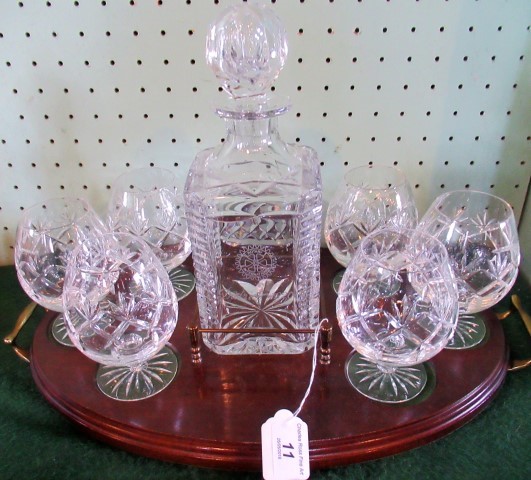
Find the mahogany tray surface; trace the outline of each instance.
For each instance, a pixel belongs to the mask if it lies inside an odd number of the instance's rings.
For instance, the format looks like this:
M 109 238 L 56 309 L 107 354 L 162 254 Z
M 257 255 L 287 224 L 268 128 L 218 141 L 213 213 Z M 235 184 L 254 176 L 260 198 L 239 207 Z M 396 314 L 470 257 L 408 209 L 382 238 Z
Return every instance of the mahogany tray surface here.
M 203 362 L 197 366 L 192 363 L 186 326 L 198 319 L 194 292 L 180 302 L 179 322 L 170 343 L 181 357 L 180 370 L 171 385 L 154 397 L 134 402 L 118 402 L 107 397 L 98 390 L 95 380 L 97 365 L 73 348 L 61 346 L 51 338 L 50 328 L 54 313 L 48 313 L 37 329 L 33 340 L 31 363 L 33 378 L 42 394 L 51 405 L 78 425 L 91 436 L 130 452 L 171 462 L 226 469 L 261 470 L 260 426 L 279 409 L 286 408 L 293 411 L 298 407 L 307 387 L 311 371 L 312 351 L 301 355 L 237 356 L 220 356 L 202 348 Z M 352 349 L 339 332 L 335 315 L 335 295 L 331 286 L 332 278 L 340 268 L 327 251 L 321 251 L 322 310 L 334 324 L 331 365 L 318 365 L 311 392 L 299 416 L 308 424 L 310 440 L 310 459 L 312 470 L 369 460 L 395 454 L 428 443 L 460 427 L 487 406 L 503 383 L 508 365 L 508 352 L 500 323 L 489 311 L 483 316 L 489 331 L 488 339 L 476 348 L 462 351 L 445 350 L 430 361 L 436 376 L 430 392 L 420 399 L 397 405 L 383 404 L 367 399 L 352 388 L 344 373 L 345 363 Z

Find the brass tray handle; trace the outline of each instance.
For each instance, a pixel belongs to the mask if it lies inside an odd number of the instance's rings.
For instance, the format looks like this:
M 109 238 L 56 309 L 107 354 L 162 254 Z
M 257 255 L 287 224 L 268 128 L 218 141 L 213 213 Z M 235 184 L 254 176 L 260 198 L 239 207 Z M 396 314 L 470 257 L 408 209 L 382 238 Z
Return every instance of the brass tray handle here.
M 12 346 L 13 349 L 18 356 L 26 362 L 30 363 L 30 351 L 27 349 L 21 347 L 16 344 L 16 339 L 18 335 L 28 320 L 31 316 L 37 305 L 35 302 L 31 302 L 30 304 L 26 306 L 19 316 L 12 331 L 4 338 L 4 343 Z
M 530 366 L 531 364 L 531 359 L 515 359 L 511 360 L 510 365 L 508 368 L 508 372 L 513 372 L 521 370 Z
M 512 303 L 517 310 L 521 318 L 527 329 L 530 336 L 531 336 L 531 316 L 523 309 L 520 298 L 516 294 L 512 294 L 511 299 Z M 517 371 L 529 367 L 531 364 L 531 359 L 512 359 L 508 371 L 511 372 Z

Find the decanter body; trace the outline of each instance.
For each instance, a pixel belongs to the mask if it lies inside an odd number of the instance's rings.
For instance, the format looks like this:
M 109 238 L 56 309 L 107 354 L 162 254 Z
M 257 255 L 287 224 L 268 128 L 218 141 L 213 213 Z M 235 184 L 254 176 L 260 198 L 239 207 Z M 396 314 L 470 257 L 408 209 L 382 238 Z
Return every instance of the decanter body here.
M 231 98 L 226 106 L 218 108 L 216 113 L 227 122 L 227 137 L 219 147 L 200 152 L 191 166 L 185 189 L 185 198 L 196 278 L 199 313 L 202 328 L 217 329 L 203 336 L 205 344 L 213 351 L 222 354 L 289 354 L 305 352 L 313 345 L 313 335 L 294 331 L 316 328 L 319 316 L 319 265 L 322 195 L 319 165 L 315 152 L 307 147 L 288 145 L 281 140 L 277 130 L 277 117 L 287 110 L 287 105 L 267 93 L 283 66 L 287 55 L 286 33 L 278 17 L 267 6 L 244 4 L 229 8 L 210 28 L 206 45 L 206 60 Z
M 277 354 L 300 353 L 312 347 L 312 334 L 288 333 L 289 330 L 315 328 L 319 317 L 319 264 L 322 196 L 319 166 L 315 152 L 310 148 L 285 144 L 278 135 L 276 114 L 277 109 L 264 118 L 252 119 L 228 119 L 227 139 L 220 147 L 200 152 L 190 169 L 185 194 L 196 277 L 199 312 L 202 327 L 227 330 L 222 333 L 208 333 L 202 338 L 209 348 L 220 354 Z M 256 333 L 257 329 L 285 330 L 279 333 Z M 254 330 L 246 332 L 230 333 L 234 329 Z

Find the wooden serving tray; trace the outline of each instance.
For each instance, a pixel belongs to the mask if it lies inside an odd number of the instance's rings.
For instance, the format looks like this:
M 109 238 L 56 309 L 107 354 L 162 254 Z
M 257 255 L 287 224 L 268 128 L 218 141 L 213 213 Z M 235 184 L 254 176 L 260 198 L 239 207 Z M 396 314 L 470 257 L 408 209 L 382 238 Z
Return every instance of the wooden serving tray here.
M 282 407 L 293 411 L 298 407 L 307 387 L 311 370 L 312 352 L 299 355 L 259 356 L 219 356 L 203 348 L 203 361 L 198 366 L 192 363 L 186 326 L 197 319 L 196 299 L 193 293 L 180 303 L 179 322 L 170 344 L 181 356 L 181 368 L 172 384 L 156 396 L 136 402 L 117 402 L 100 393 L 95 382 L 96 364 L 75 349 L 61 346 L 52 339 L 50 329 L 53 314 L 48 313 L 36 331 L 32 346 L 31 367 L 36 385 L 49 403 L 93 437 L 133 453 L 172 462 L 227 469 L 261 470 L 260 428 L 263 423 Z M 428 393 L 406 404 L 393 405 L 378 403 L 364 397 L 352 388 L 344 374 L 345 363 L 352 350 L 339 331 L 335 317 L 335 295 L 331 287 L 332 278 L 339 267 L 327 251 L 323 249 L 321 262 L 324 309 L 334 325 L 331 365 L 318 365 L 312 390 L 299 416 L 309 425 L 311 469 L 323 468 L 370 460 L 398 453 L 428 443 L 458 428 L 486 407 L 503 383 L 508 367 L 508 353 L 501 325 L 490 311 L 483 316 L 489 331 L 489 339 L 476 348 L 462 351 L 445 350 L 429 362 L 435 373 Z

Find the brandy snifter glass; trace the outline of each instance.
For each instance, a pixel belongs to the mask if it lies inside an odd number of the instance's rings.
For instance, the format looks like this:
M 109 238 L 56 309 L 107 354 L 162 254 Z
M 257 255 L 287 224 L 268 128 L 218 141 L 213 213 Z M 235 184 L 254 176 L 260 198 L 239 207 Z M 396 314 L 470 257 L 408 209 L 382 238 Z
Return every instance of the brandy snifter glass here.
M 481 343 L 486 336 L 486 325 L 478 313 L 494 305 L 508 293 L 516 280 L 520 258 L 520 251 L 516 224 L 512 208 L 505 200 L 484 192 L 468 190 L 448 192 L 437 197 L 421 220 L 419 228 L 437 238 L 445 245 L 458 286 L 460 314 L 455 336 L 446 348 L 464 349 L 473 347 Z
M 178 178 L 169 170 L 156 167 L 148 167 L 135 169 L 121 175 L 112 185 L 108 211 L 110 228 L 115 232 L 130 233 L 146 241 L 168 271 L 179 300 L 185 297 L 194 289 L 195 279 L 192 273 L 181 265 L 191 253 L 191 244 L 189 238 L 182 190 L 178 186 Z
M 95 235 L 101 235 L 105 230 L 102 222 L 86 200 L 78 198 L 63 197 L 50 199 L 26 209 L 18 225 L 17 231 L 14 257 L 18 280 L 24 290 L 33 301 L 49 310 L 62 312 L 62 298 L 65 273 L 69 256 L 75 247 Z M 63 316 L 61 312 L 52 322 L 52 335 L 58 342 L 66 346 L 72 345 L 65 329 Z
M 425 233 L 412 230 L 381 229 L 364 238 L 348 266 L 339 288 L 336 307 L 339 324 L 345 338 L 356 351 L 346 363 L 346 374 L 353 387 L 364 396 L 384 403 L 396 403 L 411 400 L 421 393 L 427 381 L 427 371 L 423 363 L 441 351 L 454 334 L 458 313 L 457 290 L 445 247 L 435 238 Z
M 166 345 L 175 328 L 178 317 L 178 307 L 177 298 L 167 272 L 148 244 L 139 238 L 126 233 L 113 233 L 92 238 L 84 242 L 73 251 L 69 259 L 64 282 L 63 305 L 68 333 L 73 343 L 84 355 L 100 364 L 96 374 L 96 383 L 102 392 L 113 399 L 127 401 L 139 400 L 153 396 L 167 387 L 178 371 L 179 365 L 178 357 L 170 347 Z
M 329 204 L 325 220 L 324 235 L 329 250 L 333 256 L 343 267 L 347 266 L 363 238 L 376 230 L 387 227 L 404 228 L 414 228 L 417 224 L 418 214 L 411 188 L 402 171 L 395 167 L 370 165 L 350 169 L 344 175 L 336 193 Z M 333 285 L 336 292 L 345 269 L 341 269 L 333 280 Z

